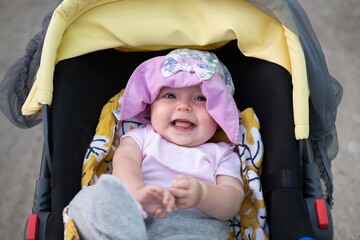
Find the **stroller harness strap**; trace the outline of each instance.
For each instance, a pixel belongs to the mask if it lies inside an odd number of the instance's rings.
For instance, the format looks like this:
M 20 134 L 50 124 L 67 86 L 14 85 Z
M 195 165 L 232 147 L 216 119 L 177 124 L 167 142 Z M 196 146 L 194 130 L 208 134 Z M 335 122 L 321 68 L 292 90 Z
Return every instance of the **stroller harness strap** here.
M 245 56 L 258 58 L 280 65 L 292 74 L 294 90 L 294 105 L 295 131 L 297 139 L 307 138 L 308 134 L 308 98 L 309 94 L 304 56 L 298 37 L 293 33 L 274 19 L 259 10 L 249 2 L 232 0 L 216 1 L 195 0 L 191 1 L 177 1 L 161 0 L 151 1 L 141 0 L 135 1 L 95 0 L 65 0 L 55 10 L 46 35 L 40 65 L 35 82 L 22 109 L 24 115 L 34 114 L 41 110 L 41 104 L 51 105 L 53 89 L 53 76 L 55 65 L 59 61 L 103 49 L 115 48 L 125 51 L 152 51 L 191 46 L 189 47 L 208 49 L 220 43 L 237 39 L 239 49 Z

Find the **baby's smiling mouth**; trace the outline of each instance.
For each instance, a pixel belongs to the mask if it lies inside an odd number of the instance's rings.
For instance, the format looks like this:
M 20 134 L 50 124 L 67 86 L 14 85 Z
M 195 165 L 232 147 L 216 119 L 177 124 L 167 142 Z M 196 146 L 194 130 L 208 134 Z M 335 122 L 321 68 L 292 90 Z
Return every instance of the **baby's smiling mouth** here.
M 187 120 L 183 119 L 177 119 L 172 121 L 171 120 L 171 125 L 177 129 L 184 130 L 189 130 L 195 128 L 196 125 L 193 123 Z

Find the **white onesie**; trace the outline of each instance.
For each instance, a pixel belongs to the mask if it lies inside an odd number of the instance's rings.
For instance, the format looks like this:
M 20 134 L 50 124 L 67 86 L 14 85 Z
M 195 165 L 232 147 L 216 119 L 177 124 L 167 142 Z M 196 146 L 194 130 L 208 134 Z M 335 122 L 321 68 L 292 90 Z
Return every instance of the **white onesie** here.
M 165 188 L 170 188 L 173 179 L 178 175 L 182 174 L 195 177 L 199 181 L 216 186 L 216 175 L 225 175 L 233 177 L 242 182 L 241 175 L 241 163 L 237 153 L 234 152 L 235 145 L 222 142 L 218 143 L 205 143 L 196 147 L 183 147 L 169 142 L 158 134 L 154 130 L 150 123 L 146 125 L 132 130 L 125 134 L 121 139 L 125 137 L 132 137 L 141 149 L 143 155 L 143 159 L 141 167 L 143 174 L 145 185 L 156 184 Z

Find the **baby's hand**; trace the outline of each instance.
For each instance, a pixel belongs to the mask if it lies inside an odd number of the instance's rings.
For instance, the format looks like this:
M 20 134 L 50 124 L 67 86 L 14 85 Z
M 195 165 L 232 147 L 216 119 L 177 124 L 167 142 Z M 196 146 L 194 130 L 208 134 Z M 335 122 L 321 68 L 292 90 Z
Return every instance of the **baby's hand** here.
M 135 196 L 137 200 L 142 206 L 145 211 L 150 214 L 158 218 L 162 218 L 166 215 L 163 207 L 166 206 L 166 212 L 171 213 L 173 209 L 175 204 L 175 200 L 173 196 L 168 189 L 162 188 L 157 185 L 148 185 L 143 187 L 136 191 Z
M 178 208 L 182 209 L 186 209 L 195 207 L 201 200 L 203 195 L 203 188 L 200 182 L 195 179 L 194 177 L 183 175 L 178 175 L 173 181 L 172 186 L 170 189 L 171 194 L 175 197 L 175 203 Z

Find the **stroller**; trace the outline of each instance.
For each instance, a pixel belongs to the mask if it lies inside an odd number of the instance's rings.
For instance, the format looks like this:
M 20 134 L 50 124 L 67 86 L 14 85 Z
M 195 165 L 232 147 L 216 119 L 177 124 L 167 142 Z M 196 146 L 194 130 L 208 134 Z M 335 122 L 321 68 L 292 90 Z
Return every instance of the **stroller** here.
M 200 1 L 168 1 L 64 0 L 54 11 L 45 17 L 43 30 L 28 44 L 27 54 L 10 67 L 0 87 L 1 107 L 5 115 L 18 127 L 31 127 L 43 120 L 45 140 L 40 175 L 35 191 L 33 214 L 29 217 L 25 233 L 27 239 L 63 239 L 62 211 L 81 188 L 82 162 L 94 134 L 102 108 L 109 99 L 124 88 L 133 70 L 142 62 L 152 57 L 167 54 L 171 49 L 187 47 L 212 51 L 223 61 L 233 76 L 236 92 L 234 97 L 240 111 L 252 106 L 260 120 L 264 154 L 261 171 L 262 190 L 267 210 L 266 220 L 269 227 L 269 239 L 300 239 L 304 237 L 312 237 L 318 239 L 332 239 L 332 224 L 330 208 L 332 201 L 331 160 L 336 156 L 337 144 L 335 124 L 336 110 L 341 98 L 341 86 L 328 73 L 323 54 L 305 14 L 296 1 L 258 1 L 254 0 Z M 327 189 L 323 193 L 320 178 Z

